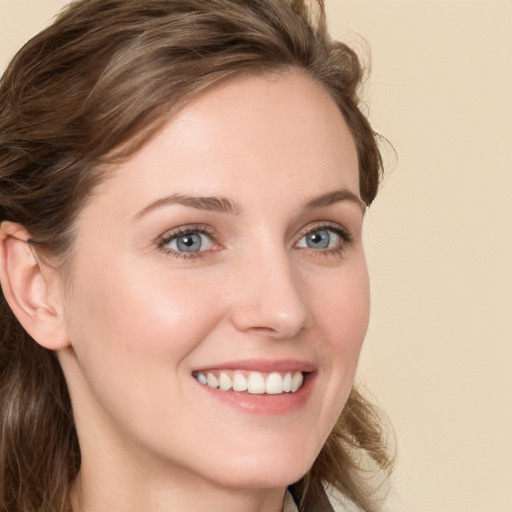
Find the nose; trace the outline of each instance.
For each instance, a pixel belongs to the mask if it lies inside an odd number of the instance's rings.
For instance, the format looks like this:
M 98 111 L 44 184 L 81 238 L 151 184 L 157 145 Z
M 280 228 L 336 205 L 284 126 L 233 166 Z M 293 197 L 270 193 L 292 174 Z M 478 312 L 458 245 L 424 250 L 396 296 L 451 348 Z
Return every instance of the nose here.
M 266 335 L 278 339 L 284 339 L 291 338 L 296 335 L 305 327 L 308 315 L 305 290 L 301 283 L 297 270 L 293 268 L 289 257 L 283 247 L 283 251 L 260 252 L 245 261 L 236 277 L 231 316 L 232 322 L 238 330 L 249 333 Z

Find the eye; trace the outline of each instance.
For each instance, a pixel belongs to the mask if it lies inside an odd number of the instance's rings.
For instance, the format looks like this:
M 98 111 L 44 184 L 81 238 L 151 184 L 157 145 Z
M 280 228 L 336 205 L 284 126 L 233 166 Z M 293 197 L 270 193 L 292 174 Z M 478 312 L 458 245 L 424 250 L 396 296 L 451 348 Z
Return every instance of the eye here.
M 302 248 L 321 249 L 328 249 L 337 246 L 340 240 L 340 236 L 332 230 L 328 229 L 318 229 L 308 233 L 299 240 L 297 246 Z
M 297 243 L 295 247 L 302 248 L 320 250 L 331 250 L 342 249 L 347 244 L 351 242 L 351 236 L 344 230 L 340 227 L 322 226 L 316 227 L 318 228 L 311 229 L 302 236 Z
M 166 235 L 160 240 L 159 245 L 162 249 L 172 254 L 179 256 L 185 256 L 206 251 L 212 250 L 215 245 L 211 235 L 206 232 L 203 228 L 192 229 L 186 228 L 188 229 L 181 229 L 170 233 Z
M 207 250 L 209 245 L 212 245 L 209 237 L 203 234 L 199 233 L 189 233 L 191 234 L 182 235 L 177 237 L 173 239 L 168 243 L 163 246 L 168 248 L 182 252 L 198 252 L 202 250 Z

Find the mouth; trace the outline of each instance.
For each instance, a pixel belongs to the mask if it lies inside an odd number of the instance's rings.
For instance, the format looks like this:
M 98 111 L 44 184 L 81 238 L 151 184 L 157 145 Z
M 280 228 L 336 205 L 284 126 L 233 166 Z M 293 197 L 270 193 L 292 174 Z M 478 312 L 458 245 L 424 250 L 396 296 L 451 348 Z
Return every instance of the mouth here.
M 307 372 L 295 371 L 278 372 L 278 371 L 269 372 L 249 371 L 241 369 L 215 369 L 217 370 L 199 371 L 193 372 L 193 377 L 201 384 L 207 387 L 226 392 L 230 392 L 247 393 L 253 395 L 274 395 L 293 394 L 301 389 L 307 376 Z
M 306 406 L 314 390 L 318 374 L 318 368 L 314 363 L 292 359 L 271 360 L 263 359 L 253 359 L 225 362 L 213 366 L 197 368 L 192 372 L 192 376 L 200 388 L 207 392 L 201 396 L 212 398 L 228 405 L 242 412 L 267 416 L 275 416 L 292 415 Z

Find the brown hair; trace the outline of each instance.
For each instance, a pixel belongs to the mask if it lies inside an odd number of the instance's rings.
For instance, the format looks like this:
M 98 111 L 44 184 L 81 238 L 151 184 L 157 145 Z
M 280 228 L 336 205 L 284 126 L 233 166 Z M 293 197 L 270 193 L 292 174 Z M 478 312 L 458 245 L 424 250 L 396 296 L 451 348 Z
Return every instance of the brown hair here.
M 63 264 L 72 252 L 74 219 L 102 176 L 103 164 L 130 157 L 189 99 L 205 88 L 235 74 L 277 72 L 291 68 L 300 69 L 323 85 L 332 96 L 351 130 L 358 151 L 361 197 L 368 206 L 373 201 L 380 182 L 382 163 L 375 134 L 358 106 L 357 89 L 362 81 L 362 70 L 356 55 L 349 47 L 328 37 L 323 0 L 310 7 L 304 0 L 84 0 L 72 2 L 50 26 L 26 44 L 14 58 L 0 82 L 0 221 L 8 220 L 21 224 L 31 233 L 37 250 Z M 55 353 L 41 347 L 23 330 L 0 292 L 0 510 L 5 511 L 69 511 L 67 492 L 80 467 L 80 453 L 67 386 Z M 323 484 L 330 484 L 366 512 L 378 510 L 363 483 L 364 469 L 360 463 L 361 453 L 368 453 L 382 468 L 390 466 L 375 410 L 354 389 L 338 422 L 309 473 L 291 488 L 303 507 L 324 497 Z

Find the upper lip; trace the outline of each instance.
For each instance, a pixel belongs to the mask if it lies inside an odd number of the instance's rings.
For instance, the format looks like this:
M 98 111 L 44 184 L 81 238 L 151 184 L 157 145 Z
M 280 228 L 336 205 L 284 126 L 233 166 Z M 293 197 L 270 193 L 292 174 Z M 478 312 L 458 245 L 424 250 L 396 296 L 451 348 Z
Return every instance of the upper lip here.
M 227 361 L 197 368 L 195 371 L 200 372 L 216 370 L 239 370 L 260 372 L 264 373 L 277 372 L 294 372 L 298 371 L 308 373 L 316 371 L 316 365 L 310 362 L 293 359 L 270 360 L 268 359 L 248 359 L 244 360 Z

